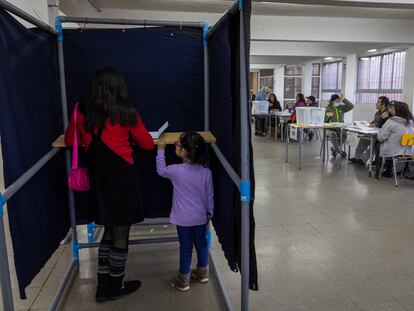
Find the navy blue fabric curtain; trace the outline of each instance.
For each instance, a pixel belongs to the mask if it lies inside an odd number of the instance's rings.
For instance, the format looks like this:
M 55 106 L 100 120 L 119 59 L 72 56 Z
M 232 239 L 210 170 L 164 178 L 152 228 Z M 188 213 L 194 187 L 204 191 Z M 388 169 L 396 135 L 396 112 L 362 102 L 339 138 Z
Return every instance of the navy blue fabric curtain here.
M 240 156 L 241 152 L 240 138 L 241 128 L 240 109 L 241 105 L 240 82 L 240 51 L 244 48 L 246 57 L 245 61 L 247 74 L 249 70 L 251 0 L 239 0 L 243 2 L 243 12 L 245 24 L 245 46 L 241 46 L 240 39 L 240 12 L 237 4 L 224 16 L 220 25 L 216 27 L 208 41 L 209 49 L 210 95 L 210 127 L 217 140 L 217 145 L 240 176 L 241 170 Z M 212 156 L 212 165 L 214 177 L 216 206 L 216 217 L 212 220 L 231 270 L 236 272 L 240 270 L 241 264 L 241 220 L 240 193 L 216 158 Z M 250 217 L 250 289 L 258 291 L 258 278 L 255 246 L 254 241 L 255 237 L 254 202 L 255 189 L 253 159 L 253 149 L 250 141 L 250 180 L 252 181 Z M 244 95 L 248 98 L 249 86 Z M 248 124 L 250 124 L 249 116 L 246 116 Z M 247 78 L 247 85 L 249 85 L 248 75 Z
M 55 36 L 36 29 L 28 30 L 4 10 L 0 10 L 0 127 L 5 183 L 6 187 L 14 181 L 50 150 L 52 143 L 62 132 L 62 117 L 58 84 L 56 40 Z M 7 207 L 14 253 L 15 264 L 21 297 L 25 298 L 24 290 L 57 248 L 68 232 L 69 224 L 64 156 L 61 152 L 37 174 L 13 197 L 8 202 Z
M 64 45 L 65 65 L 69 111 L 71 111 L 74 103 L 82 100 L 88 94 L 89 83 L 97 68 L 108 65 L 118 69 L 124 77 L 130 97 L 141 116 L 147 128 L 151 131 L 157 130 L 164 122 L 169 121 L 169 131 L 203 130 L 204 126 L 204 71 L 202 33 L 200 29 L 172 27 L 158 27 L 154 28 L 98 29 L 64 30 Z M 143 199 L 146 217 L 168 217 L 171 209 L 172 187 L 169 181 L 157 175 L 155 165 L 156 150 L 149 152 L 136 149 L 135 152 L 136 162 L 143 181 Z M 86 193 L 75 193 L 78 225 L 94 221 L 94 210 Z M 179 159 L 175 155 L 173 146 L 167 146 L 166 156 L 168 164 L 178 163 Z

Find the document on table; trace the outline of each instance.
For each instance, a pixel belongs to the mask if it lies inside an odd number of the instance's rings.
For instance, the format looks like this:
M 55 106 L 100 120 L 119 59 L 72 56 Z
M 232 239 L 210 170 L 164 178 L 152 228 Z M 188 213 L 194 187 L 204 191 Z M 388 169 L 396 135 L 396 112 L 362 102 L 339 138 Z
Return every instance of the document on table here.
M 168 121 L 164 123 L 158 130 L 159 131 L 154 132 L 150 132 L 150 136 L 151 135 L 153 139 L 158 139 L 164 131 L 168 128 L 169 124 Z

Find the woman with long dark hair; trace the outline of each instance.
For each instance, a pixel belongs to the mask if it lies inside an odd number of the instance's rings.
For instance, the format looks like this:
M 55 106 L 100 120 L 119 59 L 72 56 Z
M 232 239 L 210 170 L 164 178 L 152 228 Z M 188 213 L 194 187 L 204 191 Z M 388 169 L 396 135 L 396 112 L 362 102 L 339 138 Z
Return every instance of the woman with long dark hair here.
M 392 101 L 388 107 L 388 111 L 392 116 L 385 123 L 378 134 L 377 139 L 381 143 L 380 150 L 380 156 L 384 158 L 391 158 L 391 157 L 404 155 L 404 151 L 405 147 L 401 145 L 402 135 L 414 132 L 414 123 L 413 116 L 406 103 L 397 101 Z M 381 176 L 388 177 L 392 177 L 393 175 L 392 161 L 388 160 L 386 162 L 386 169 Z M 379 177 L 379 172 L 377 172 L 376 177 Z M 409 154 L 413 153 L 412 149 Z
M 270 94 L 268 99 L 269 103 L 269 112 L 272 111 L 282 111 L 282 108 L 280 103 L 277 98 L 275 94 L 271 93 L 273 94 Z
M 138 171 L 134 165 L 132 142 L 136 143 L 138 147 L 147 150 L 152 150 L 154 146 L 153 140 L 144 125 L 138 113 L 130 101 L 124 80 L 118 71 L 110 67 L 99 68 L 91 81 L 90 92 L 86 100 L 78 106 L 76 128 L 80 145 L 85 146 L 88 157 L 91 186 L 96 206 L 96 223 L 104 226 L 105 230 L 98 251 L 98 281 L 95 299 L 101 303 L 108 299 L 115 300 L 138 289 L 141 284 L 139 280 L 123 282 L 128 251 L 128 245 L 130 225 L 144 220 L 141 192 L 141 182 Z M 71 121 L 67 130 L 65 139 L 66 145 L 72 145 L 74 134 L 74 116 L 72 115 Z

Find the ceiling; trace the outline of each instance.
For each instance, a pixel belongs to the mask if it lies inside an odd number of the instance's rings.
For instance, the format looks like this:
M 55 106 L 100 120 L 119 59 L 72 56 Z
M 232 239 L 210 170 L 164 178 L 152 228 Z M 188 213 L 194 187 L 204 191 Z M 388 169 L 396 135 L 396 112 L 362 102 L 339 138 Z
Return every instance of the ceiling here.
M 253 14 L 260 15 L 304 16 L 342 17 L 381 18 L 414 19 L 414 3 L 406 1 L 378 0 L 364 1 L 350 0 L 346 1 L 338 0 L 280 0 L 278 1 L 253 1 Z M 115 0 L 88 0 L 100 9 L 152 10 L 213 13 L 222 13 L 234 3 L 234 1 L 222 0 Z M 80 0 L 61 0 L 61 3 L 70 2 L 75 2 Z
M 253 12 L 256 20 L 260 19 L 260 15 L 281 16 L 348 17 L 402 19 L 414 19 L 414 0 L 283 0 L 271 1 L 253 1 Z M 369 49 L 377 48 L 379 51 L 390 46 L 382 43 L 345 42 L 320 42 L 264 40 L 258 40 L 252 37 L 251 54 L 251 64 L 295 64 L 308 62 L 330 56 L 335 57 L 343 57 L 352 53 L 356 53 L 361 56 Z M 80 10 L 94 7 L 98 16 L 100 10 L 108 14 L 111 9 L 130 11 L 137 10 L 206 13 L 222 13 L 234 4 L 234 1 L 222 0 L 60 0 L 60 8 L 65 13 L 72 14 L 71 10 Z M 401 9 L 406 5 L 407 9 Z

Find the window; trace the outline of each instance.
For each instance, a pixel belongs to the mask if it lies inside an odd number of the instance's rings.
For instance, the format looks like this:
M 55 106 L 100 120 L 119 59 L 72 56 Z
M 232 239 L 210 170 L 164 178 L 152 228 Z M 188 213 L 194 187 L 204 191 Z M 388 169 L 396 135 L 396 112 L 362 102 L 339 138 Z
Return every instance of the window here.
M 322 69 L 322 96 L 322 100 L 326 101 L 329 100 L 332 94 L 340 94 L 342 85 L 342 72 L 343 64 L 341 60 L 340 62 L 324 63 Z
M 293 105 L 296 101 L 296 93 L 302 93 L 303 73 L 303 66 L 285 66 L 284 89 L 284 104 L 286 108 Z
M 268 88 L 273 89 L 274 77 L 275 76 L 260 76 L 260 86 L 259 90 L 263 87 L 270 87 Z
M 319 98 L 320 88 L 320 76 L 321 64 L 317 63 L 313 64 L 312 65 L 312 80 L 311 95 L 315 97 L 318 101 Z
M 261 69 L 259 72 L 259 90 L 264 87 L 268 87 L 271 89 L 273 89 L 274 85 L 274 69 Z
M 406 52 L 403 51 L 396 52 L 387 54 L 368 57 L 363 57 L 359 59 L 358 68 L 357 98 L 357 102 L 362 103 L 376 103 L 378 96 L 386 96 L 393 100 L 402 100 L 402 92 L 404 79 L 405 59 Z

